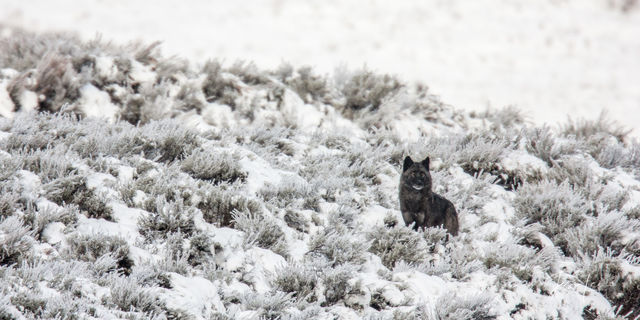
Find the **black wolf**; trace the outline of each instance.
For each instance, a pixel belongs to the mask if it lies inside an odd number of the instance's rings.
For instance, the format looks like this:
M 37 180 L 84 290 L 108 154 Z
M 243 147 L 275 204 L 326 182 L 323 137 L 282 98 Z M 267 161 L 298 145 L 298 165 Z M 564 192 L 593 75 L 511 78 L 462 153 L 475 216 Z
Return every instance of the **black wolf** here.
M 399 193 L 400 207 L 404 221 L 407 226 L 415 222 L 413 229 L 417 231 L 419 227 L 425 228 L 443 225 L 452 236 L 457 235 L 459 227 L 457 213 L 454 206 L 450 201 L 439 195 L 432 192 L 432 181 L 429 169 L 429 158 L 417 163 L 416 163 L 408 156 L 404 159 L 403 172 L 400 180 Z

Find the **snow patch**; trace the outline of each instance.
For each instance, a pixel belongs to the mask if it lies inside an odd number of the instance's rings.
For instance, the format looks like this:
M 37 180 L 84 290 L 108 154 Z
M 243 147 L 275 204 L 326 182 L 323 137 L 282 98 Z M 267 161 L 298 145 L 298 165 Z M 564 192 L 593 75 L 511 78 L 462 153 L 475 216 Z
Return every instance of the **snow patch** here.
M 359 216 L 360 225 L 362 226 L 363 230 L 370 230 L 378 226 L 384 226 L 384 220 L 387 215 L 391 210 L 378 205 L 373 205 L 366 210 L 363 214 Z M 401 218 L 401 214 L 397 210 L 395 215 Z
M 141 236 L 138 231 L 137 227 L 133 228 L 131 226 L 121 225 L 118 223 L 112 222 L 102 219 L 87 218 L 83 215 L 79 215 L 78 224 L 76 228 L 76 232 L 82 235 L 94 235 L 99 234 L 111 236 L 118 236 L 123 238 L 130 244 L 134 244 Z
M 398 272 L 393 275 L 393 281 L 404 283 L 411 296 L 416 296 L 419 302 L 431 304 L 435 304 L 438 297 L 445 293 L 447 290 L 447 283 L 442 278 L 434 276 L 430 276 L 420 272 L 413 270 L 412 271 Z
M 248 173 L 248 176 L 246 180 L 246 187 L 248 192 L 255 195 L 267 182 L 273 185 L 278 185 L 282 179 L 280 172 L 282 171 L 273 168 L 263 159 L 252 153 L 240 159 L 239 163 L 242 167 L 244 171 Z
M 215 127 L 220 128 L 231 128 L 236 125 L 236 122 L 232 111 L 229 106 L 216 103 L 210 103 L 202 109 L 202 116 L 205 122 Z
M 81 110 L 87 117 L 106 118 L 111 122 L 115 122 L 119 109 L 117 106 L 112 103 L 109 94 L 100 90 L 91 84 L 87 84 L 80 88 L 80 97 L 78 101 Z
M 256 247 L 246 251 L 244 260 L 245 274 L 243 278 L 253 285 L 254 290 L 258 293 L 263 294 L 268 292 L 271 288 L 270 281 L 269 282 L 271 276 L 276 274 L 276 271 L 286 266 L 287 264 L 286 260 L 281 256 L 269 250 Z
M 162 297 L 168 307 L 174 309 L 186 311 L 191 314 L 197 319 L 209 319 L 214 312 L 225 312 L 225 308 L 218 293 L 218 287 L 208 280 L 201 277 L 185 277 L 176 273 L 169 273 L 171 280 L 172 290 L 164 290 Z
M 7 91 L 7 87 L 8 81 L 2 81 L 0 84 L 0 116 L 11 119 L 14 115 L 15 111 L 15 105 L 11 99 Z
M 151 83 L 155 81 L 156 77 L 156 73 L 148 66 L 144 65 L 139 62 L 135 60 L 131 60 L 131 70 L 129 76 L 133 81 L 143 83 Z
M 18 98 L 19 103 L 21 112 L 29 112 L 37 110 L 39 106 L 39 101 L 38 97 L 36 93 L 28 90 L 23 90 L 20 94 Z
M 505 155 L 500 161 L 501 164 L 504 169 L 511 172 L 523 172 L 528 174 L 532 174 L 536 172 L 546 173 L 548 169 L 548 165 L 541 159 L 537 157 L 532 155 L 525 150 L 515 150 Z
M 99 76 L 108 79 L 113 79 L 117 76 L 118 72 L 117 66 L 115 65 L 112 57 L 103 56 L 95 57 L 95 68 Z
M 52 222 L 47 225 L 43 230 L 41 234 L 41 238 L 49 244 L 54 245 L 61 242 L 65 240 L 64 230 L 66 226 L 60 222 Z

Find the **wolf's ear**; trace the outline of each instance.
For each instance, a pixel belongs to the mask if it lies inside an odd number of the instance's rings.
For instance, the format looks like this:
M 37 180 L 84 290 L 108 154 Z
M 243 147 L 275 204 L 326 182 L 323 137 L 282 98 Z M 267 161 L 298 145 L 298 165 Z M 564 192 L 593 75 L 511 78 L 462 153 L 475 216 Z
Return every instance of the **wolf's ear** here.
M 404 160 L 403 168 L 403 172 L 404 172 L 410 168 L 414 163 L 410 157 L 411 156 L 407 156 Z
M 421 162 L 421 163 L 426 169 L 428 171 L 430 170 L 429 166 L 430 162 L 430 158 L 428 157 Z

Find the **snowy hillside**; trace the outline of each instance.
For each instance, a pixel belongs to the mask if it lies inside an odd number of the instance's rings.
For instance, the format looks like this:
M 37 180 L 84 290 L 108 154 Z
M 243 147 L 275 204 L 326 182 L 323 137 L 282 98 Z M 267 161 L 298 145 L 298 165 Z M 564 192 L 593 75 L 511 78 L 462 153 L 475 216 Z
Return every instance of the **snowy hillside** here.
M 201 66 L 159 55 L 156 44 L 119 46 L 96 41 L 86 43 L 66 34 L 35 35 L 14 30 L 0 44 L 0 319 L 64 318 L 101 319 L 605 319 L 640 317 L 640 145 L 607 118 L 570 122 L 561 127 L 530 127 L 515 108 L 468 115 L 441 101 L 424 87 L 408 85 L 393 77 L 362 70 L 341 70 L 328 77 L 317 75 L 312 68 L 284 65 L 268 72 L 250 63 L 222 63 L 212 60 Z M 460 217 L 460 235 L 448 239 L 443 229 L 433 228 L 418 233 L 404 226 L 398 207 L 397 191 L 402 159 L 408 154 L 416 159 L 431 156 L 434 191 L 454 202 Z
M 640 138 L 640 88 L 640 2 L 636 0 L 408 0 L 398 1 L 376 0 L 326 0 L 320 1 L 272 0 L 216 1 L 206 0 L 156 1 L 151 6 L 147 0 L 32 0 L 26 1 L 0 0 L 0 23 L 36 32 L 55 31 L 77 32 L 82 39 L 89 40 L 100 34 L 119 43 L 135 40 L 163 42 L 163 52 L 201 63 L 214 56 L 230 63 L 238 59 L 254 62 L 263 69 L 275 69 L 283 60 L 297 66 L 311 65 L 318 74 L 329 74 L 342 64 L 355 68 L 366 66 L 377 72 L 397 75 L 407 82 L 421 81 L 446 102 L 462 110 L 476 111 L 513 105 L 521 108 L 527 119 L 539 125 L 543 123 L 557 124 L 566 121 L 568 116 L 594 118 L 604 109 L 608 110 L 611 118 L 628 128 L 636 128 L 631 134 Z

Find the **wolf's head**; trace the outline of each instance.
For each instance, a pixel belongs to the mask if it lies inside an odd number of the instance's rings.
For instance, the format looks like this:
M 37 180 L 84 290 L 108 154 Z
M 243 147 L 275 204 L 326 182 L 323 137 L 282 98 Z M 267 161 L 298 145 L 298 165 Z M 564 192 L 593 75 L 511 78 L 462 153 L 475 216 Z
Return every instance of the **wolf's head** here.
M 408 156 L 404 159 L 403 172 L 401 176 L 401 183 L 403 187 L 414 192 L 425 193 L 431 192 L 432 182 L 429 170 L 429 157 L 420 162 L 415 162 Z

